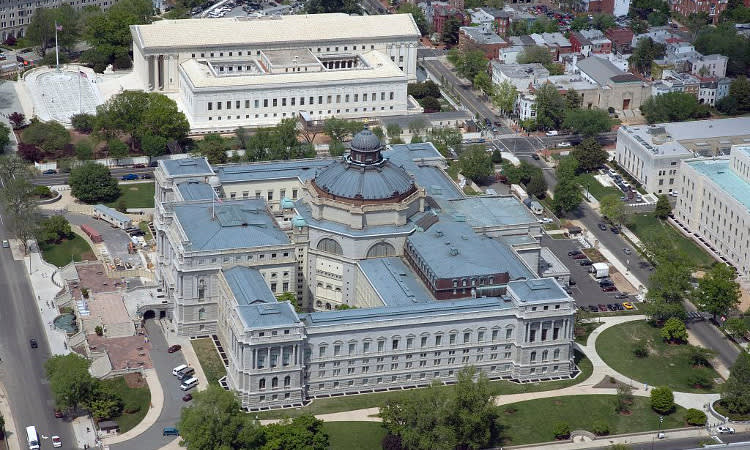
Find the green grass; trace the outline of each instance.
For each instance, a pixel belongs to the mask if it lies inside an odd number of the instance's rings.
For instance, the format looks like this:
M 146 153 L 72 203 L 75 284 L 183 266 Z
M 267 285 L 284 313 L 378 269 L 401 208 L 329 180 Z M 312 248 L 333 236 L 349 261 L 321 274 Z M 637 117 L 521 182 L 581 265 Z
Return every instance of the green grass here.
M 120 184 L 121 195 L 114 201 L 106 204 L 108 206 L 114 208 L 118 207 L 120 202 L 124 200 L 126 208 L 154 208 L 154 201 L 155 183 L 152 181 L 148 182 L 127 184 Z
M 317 399 L 305 407 L 293 409 L 269 411 L 257 413 L 260 419 L 275 419 L 289 417 L 294 417 L 304 414 L 311 414 L 316 415 L 370 408 L 381 407 L 387 400 L 399 400 L 410 394 L 406 391 L 395 391 Z M 574 379 L 532 383 L 517 383 L 501 380 L 490 381 L 489 385 L 493 395 L 505 395 L 530 392 L 539 392 L 560 389 L 580 383 L 590 377 L 593 371 L 593 365 L 583 354 L 576 352 L 576 362 L 582 372 Z M 444 386 L 439 389 L 453 389 L 453 386 Z
M 660 329 L 655 327 L 644 321 L 635 321 L 612 327 L 602 332 L 596 341 L 596 351 L 607 364 L 615 370 L 624 375 L 643 383 L 647 383 L 651 386 L 666 386 L 675 391 L 701 393 L 716 392 L 716 386 L 708 389 L 695 388 L 690 382 L 691 376 L 701 369 L 710 373 L 711 378 L 719 378 L 718 374 L 711 368 L 693 368 L 689 360 L 689 353 L 690 345 L 672 345 L 665 343 L 659 334 Z M 646 342 L 650 353 L 648 357 L 638 358 L 633 353 L 633 349 L 637 341 Z
M 71 259 L 78 261 L 88 260 L 92 261 L 96 259 L 95 255 L 87 242 L 81 237 L 76 234 L 72 239 L 64 240 L 57 244 L 41 243 L 40 248 L 42 251 L 42 256 L 45 261 L 58 267 L 62 267 L 71 262 Z
M 147 386 L 135 388 L 129 387 L 123 376 L 101 381 L 107 386 L 123 400 L 124 409 L 121 415 L 111 419 L 118 422 L 121 434 L 133 428 L 144 418 L 148 411 L 150 406 L 151 398 L 150 390 Z M 136 411 L 131 413 L 125 411 Z
M 597 200 L 601 200 L 604 197 L 610 194 L 615 194 L 619 197 L 622 196 L 622 192 L 615 187 L 607 186 L 603 186 L 591 173 L 586 173 L 578 175 L 577 179 L 584 192 L 588 184 L 588 190 Z
M 715 260 L 694 242 L 686 237 L 670 225 L 658 219 L 650 214 L 642 214 L 638 215 L 632 215 L 628 227 L 644 243 L 648 236 L 657 233 L 666 233 L 666 236 L 698 267 L 707 267 L 713 264 Z
M 191 341 L 193 348 L 209 383 L 217 383 L 220 378 L 226 375 L 226 370 L 220 357 L 211 339 L 209 338 L 204 338 L 200 339 L 196 339 Z
M 468 195 L 469 196 L 474 196 L 482 194 L 482 192 L 481 191 L 477 191 L 467 184 L 463 189 L 464 194 Z
M 150 230 L 148 226 L 148 222 L 146 221 L 140 221 L 138 225 L 141 231 L 145 233 L 144 237 L 147 242 L 154 238 L 153 237 Z
M 586 322 L 582 324 L 581 323 L 581 327 L 575 329 L 575 342 L 585 346 L 589 335 L 602 323 L 598 322 Z
M 504 445 L 519 445 L 552 441 L 556 440 L 552 431 L 555 424 L 563 422 L 568 424 L 571 430 L 583 429 L 591 431 L 593 422 L 603 421 L 609 425 L 609 435 L 654 430 L 659 429 L 659 415 L 650 409 L 650 399 L 635 396 L 629 416 L 615 413 L 615 395 L 583 395 L 539 399 L 500 406 L 500 419 L 503 426 Z M 665 415 L 661 428 L 668 429 L 686 426 L 684 419 L 685 410 L 678 406 L 672 414 Z
M 378 450 L 382 449 L 381 442 L 387 432 L 380 422 L 324 422 L 323 427 L 325 431 L 329 436 L 329 450 Z

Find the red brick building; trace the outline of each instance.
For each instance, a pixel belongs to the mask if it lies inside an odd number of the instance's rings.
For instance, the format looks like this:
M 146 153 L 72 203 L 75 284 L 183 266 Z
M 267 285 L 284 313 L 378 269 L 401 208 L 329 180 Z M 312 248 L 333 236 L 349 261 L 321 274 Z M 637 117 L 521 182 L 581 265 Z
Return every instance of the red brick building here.
M 500 50 L 511 45 L 495 33 L 484 31 L 483 27 L 461 27 L 459 33 L 459 39 L 458 46 L 461 51 L 468 51 L 477 49 L 483 51 L 485 55 L 489 60 L 498 59 Z
M 634 34 L 632 30 L 628 28 L 613 28 L 606 31 L 605 36 L 612 42 L 612 50 L 616 52 L 623 53 L 629 52 Z
M 450 6 L 440 5 L 435 5 L 433 11 L 433 32 L 440 34 L 443 32 L 443 27 L 448 18 L 453 17 L 457 18 L 463 25 L 464 21 L 464 16 L 463 11 Z
M 677 0 L 670 2 L 673 10 L 685 16 L 689 16 L 691 14 L 701 12 L 706 12 L 709 16 L 713 23 L 718 23 L 719 15 L 726 10 L 728 4 L 726 0 Z M 745 6 L 750 6 L 750 0 L 744 0 Z

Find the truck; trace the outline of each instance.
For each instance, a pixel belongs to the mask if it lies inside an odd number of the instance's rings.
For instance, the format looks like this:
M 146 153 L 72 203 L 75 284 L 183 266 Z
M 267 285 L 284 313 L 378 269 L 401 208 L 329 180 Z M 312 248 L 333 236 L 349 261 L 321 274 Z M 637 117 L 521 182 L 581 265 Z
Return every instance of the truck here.
M 81 226 L 81 230 L 88 235 L 91 240 L 95 243 L 99 243 L 103 241 L 103 239 L 100 233 L 95 230 L 94 228 L 86 224 L 82 225 Z
M 599 279 L 601 278 L 605 278 L 609 276 L 609 268 L 608 264 L 604 263 L 595 263 L 590 267 L 589 271 L 593 274 L 595 278 Z

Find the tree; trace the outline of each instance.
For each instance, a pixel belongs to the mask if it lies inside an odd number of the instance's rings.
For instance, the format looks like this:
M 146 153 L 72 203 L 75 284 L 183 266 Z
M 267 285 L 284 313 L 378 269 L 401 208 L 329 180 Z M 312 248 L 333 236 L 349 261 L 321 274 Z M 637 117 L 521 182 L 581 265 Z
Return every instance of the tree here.
M 663 414 L 669 414 L 674 408 L 674 397 L 672 391 L 666 387 L 656 387 L 651 390 L 650 399 L 652 409 L 658 413 Z
M 596 170 L 604 164 L 608 158 L 608 154 L 602 147 L 594 137 L 587 137 L 578 144 L 571 153 L 579 163 L 579 169 L 583 171 L 588 172 Z
M 54 355 L 45 362 L 45 370 L 55 401 L 56 406 L 61 409 L 73 409 L 86 406 L 93 400 L 97 387 L 98 380 L 92 377 L 88 371 L 91 361 L 74 353 L 64 355 Z
M 0 153 L 4 153 L 7 147 L 10 143 L 10 136 L 11 130 L 8 126 L 3 123 L 0 123 Z
M 694 95 L 684 92 L 671 92 L 650 97 L 641 105 L 641 110 L 649 123 L 676 122 L 699 118 L 708 117 L 710 114 L 708 105 L 699 104 L 697 99 Z
M 644 34 L 648 29 L 649 25 L 647 21 L 639 19 L 632 19 L 630 24 L 630 28 L 635 35 Z
M 461 131 L 455 128 L 434 128 L 429 132 L 426 140 L 432 142 L 433 144 L 443 156 L 450 156 L 448 149 L 450 148 L 457 152 L 461 151 L 462 136 Z
M 731 309 L 739 305 L 741 292 L 739 285 L 735 280 L 736 276 L 734 269 L 727 265 L 722 263 L 715 263 L 707 274 L 699 281 L 693 297 L 696 304 L 700 310 L 712 313 L 714 321 L 718 315 L 726 316 Z
M 198 143 L 198 154 L 207 158 L 210 164 L 224 164 L 227 160 L 226 152 L 229 148 L 228 144 L 224 138 L 217 134 L 209 134 L 200 141 Z
M 167 138 L 158 135 L 154 135 L 147 133 L 142 136 L 141 141 L 141 148 L 145 155 L 153 158 L 168 153 L 167 145 L 168 141 Z
M 386 132 L 392 143 L 396 140 L 400 139 L 400 137 L 403 131 L 400 126 L 396 123 L 391 123 L 386 125 Z
M 459 28 L 463 25 L 462 24 L 459 18 L 454 16 L 451 16 L 446 19 L 443 25 L 441 36 L 441 41 L 448 45 L 454 45 L 458 43 Z
M 291 420 L 287 419 L 275 424 L 270 424 L 264 427 L 264 431 L 266 442 L 261 448 L 261 450 L 325 450 L 329 448 L 329 443 L 328 436 L 323 429 L 323 421 L 318 419 L 311 415 L 307 414 L 295 418 Z
M 678 318 L 674 317 L 670 317 L 665 323 L 660 332 L 662 338 L 667 341 L 675 343 L 682 343 L 687 342 L 688 335 L 684 322 Z
M 607 30 L 612 28 L 616 28 L 616 22 L 614 16 L 607 14 L 594 14 L 592 22 L 593 27 L 603 32 L 607 31 Z
M 626 215 L 626 205 L 617 194 L 610 194 L 603 197 L 600 202 L 600 211 L 602 215 L 610 220 L 615 225 L 621 225 L 624 223 Z
M 81 161 L 89 160 L 93 158 L 93 147 L 89 139 L 83 139 L 75 144 L 74 150 L 77 159 Z
M 702 410 L 691 408 L 686 411 L 685 418 L 687 423 L 691 425 L 698 426 L 702 426 L 706 424 L 707 418 L 706 414 Z
M 94 128 L 96 117 L 95 115 L 83 113 L 79 113 L 74 115 L 70 118 L 73 128 L 77 131 L 84 133 L 90 133 Z
M 421 99 L 427 97 L 432 97 L 437 98 L 441 97 L 440 87 L 433 81 L 429 79 L 423 82 L 413 83 L 409 83 L 407 87 L 407 94 L 412 96 L 416 99 Z
M 68 239 L 72 237 L 73 233 L 70 225 L 67 219 L 61 215 L 54 215 L 43 220 L 40 225 L 40 240 L 44 242 L 59 242 L 63 239 Z
M 666 194 L 662 194 L 658 196 L 658 197 L 654 212 L 654 216 L 662 220 L 667 218 L 671 214 L 672 210 L 672 206 Z
M 194 393 L 191 406 L 182 409 L 179 425 L 180 431 L 188 450 L 205 450 L 247 448 L 261 448 L 265 442 L 264 431 L 251 416 L 242 412 L 240 404 L 234 392 L 222 389 L 218 384 L 210 384 L 206 390 Z
M 615 409 L 617 412 L 624 413 L 629 412 L 633 401 L 632 387 L 628 385 L 624 384 L 617 384 L 616 405 Z
M 750 112 L 750 81 L 744 76 L 740 76 L 731 82 L 729 90 L 729 94 L 726 98 L 733 98 L 736 102 L 736 113 L 744 114 L 745 113 Z
M 562 127 L 582 135 L 590 137 L 610 130 L 613 125 L 613 121 L 609 116 L 607 111 L 599 109 L 571 109 L 569 108 L 565 115 Z M 568 99 L 566 95 L 566 103 Z
M 750 39 L 738 33 L 734 25 L 730 23 L 726 23 L 713 27 L 706 27 L 699 32 L 694 42 L 695 49 L 703 54 L 720 54 L 728 57 L 727 66 L 727 76 L 734 76 L 747 75 L 748 66 L 750 66 L 750 53 L 747 49 L 750 44 Z
M 71 187 L 71 194 L 82 202 L 91 204 L 95 203 L 113 201 L 120 195 L 120 190 L 116 180 L 112 178 L 109 168 L 103 165 L 91 162 L 86 163 L 71 170 L 69 178 L 69 183 Z
M 113 158 L 117 160 L 127 157 L 129 149 L 127 144 L 116 138 L 108 141 L 107 146 L 107 150 L 109 158 Z
M 721 401 L 728 411 L 735 414 L 747 414 L 750 410 L 750 355 L 745 351 L 741 351 L 730 371 L 730 375 L 722 386 L 721 393 Z
M 419 8 L 416 4 L 408 3 L 402 3 L 398 9 L 398 13 L 405 14 L 411 14 L 420 32 L 424 36 L 430 33 L 430 27 L 421 8 Z
M 582 200 L 582 195 L 579 187 L 574 180 L 559 180 L 558 184 L 555 186 L 553 202 L 553 208 L 557 214 L 562 214 L 576 209 Z
M 178 109 L 175 101 L 162 94 L 154 93 L 149 93 L 148 102 L 146 107 L 140 119 L 141 121 L 140 126 L 136 135 L 139 138 L 145 134 L 150 134 L 165 137 L 165 138 L 179 141 L 185 138 L 190 128 L 189 124 L 184 114 Z
M 94 70 L 98 72 L 103 71 L 107 64 L 113 64 L 117 68 L 129 68 L 131 63 L 128 53 L 132 40 L 129 26 L 151 23 L 154 13 L 153 4 L 148 0 L 121 0 L 114 4 L 105 12 L 94 12 L 86 15 L 85 22 L 84 38 L 92 48 L 84 52 L 83 59 L 94 66 Z
M 636 70 L 637 72 L 647 76 L 651 74 L 651 67 L 654 60 L 663 57 L 666 51 L 666 45 L 654 42 L 650 37 L 645 37 L 638 40 L 636 47 L 634 48 L 631 56 L 628 61 L 632 69 Z
M 501 113 L 507 116 L 511 115 L 514 111 L 516 102 L 518 96 L 518 92 L 515 86 L 507 80 L 504 80 L 503 82 L 495 86 L 494 92 L 492 97 L 492 101 L 495 106 L 500 109 Z
M 533 46 L 525 47 L 523 51 L 517 56 L 517 62 L 520 64 L 539 63 L 545 66 L 552 63 L 553 61 L 552 55 L 547 47 L 539 46 Z
M 39 47 L 41 55 L 45 56 L 46 50 L 55 46 L 55 24 L 63 28 L 57 34 L 58 45 L 63 48 L 72 48 L 79 36 L 79 28 L 77 24 L 77 14 L 71 5 L 64 4 L 54 8 L 39 8 L 35 9 L 30 22 L 26 30 L 25 37 L 34 45 Z
M 111 418 L 119 415 L 123 408 L 123 401 L 117 394 L 96 379 L 95 390 L 90 401 L 88 402 L 87 406 L 95 420 L 101 420 Z
M 57 155 L 56 151 L 64 148 L 70 141 L 70 134 L 61 123 L 50 121 L 52 122 L 35 122 L 29 125 L 21 134 L 21 138 L 24 143 L 35 145 L 41 149 L 46 153 L 50 155 Z
M 545 83 L 536 90 L 535 94 L 536 98 L 535 103 L 537 127 L 543 129 L 557 129 L 561 124 L 565 115 L 565 100 L 558 91 L 554 84 L 549 83 Z
M 560 180 L 574 181 L 579 171 L 580 164 L 576 157 L 572 155 L 567 155 L 569 156 L 564 157 L 559 160 L 558 165 L 556 169 L 556 177 Z
M 453 49 L 450 54 L 453 55 L 454 64 L 459 75 L 467 79 L 473 81 L 478 73 L 486 71 L 488 63 L 488 61 L 483 51 L 479 50 L 472 50 L 463 52 Z
M 571 31 L 578 31 L 590 29 L 591 25 L 587 16 L 583 15 L 579 15 L 574 18 L 571 23 L 570 26 Z
M 462 153 L 459 159 L 459 162 L 462 174 L 473 181 L 479 183 L 494 173 L 494 166 L 491 157 L 481 145 L 474 145 Z
M 543 175 L 540 170 L 539 172 L 534 172 L 534 173 L 529 181 L 526 186 L 527 194 L 535 196 L 538 198 L 542 198 L 546 196 L 547 186 L 546 180 L 544 179 Z
M 741 317 L 735 317 L 727 319 L 724 323 L 723 326 L 724 331 L 736 340 L 739 340 L 747 334 L 750 330 L 750 328 Z
M 19 112 L 12 112 L 8 117 L 9 120 L 13 128 L 16 129 L 20 128 L 24 126 L 26 121 L 26 118 L 24 114 Z
M 408 129 L 411 134 L 417 135 L 421 135 L 422 131 L 426 129 L 429 124 L 426 120 L 420 118 L 410 121 L 408 125 Z
M 473 84 L 474 88 L 478 89 L 488 96 L 492 96 L 494 91 L 494 86 L 491 79 L 486 71 L 479 71 L 473 79 Z
M 688 359 L 691 366 L 698 367 L 705 367 L 710 366 L 710 360 L 716 353 L 712 350 L 707 348 L 695 346 L 689 346 Z
M 310 14 L 335 13 L 337 12 L 349 14 L 361 14 L 362 10 L 359 4 L 356 0 L 309 0 L 305 6 L 306 12 Z
M 573 87 L 566 92 L 565 97 L 566 109 L 570 111 L 571 110 L 575 110 L 581 107 L 582 101 L 582 95 L 577 92 Z
M 494 149 L 491 156 L 491 159 L 494 164 L 501 164 L 503 161 L 502 154 L 500 150 L 496 149 Z
M 353 121 L 332 117 L 324 121 L 323 132 L 334 141 L 343 142 L 355 134 L 363 129 L 363 124 L 357 121 Z

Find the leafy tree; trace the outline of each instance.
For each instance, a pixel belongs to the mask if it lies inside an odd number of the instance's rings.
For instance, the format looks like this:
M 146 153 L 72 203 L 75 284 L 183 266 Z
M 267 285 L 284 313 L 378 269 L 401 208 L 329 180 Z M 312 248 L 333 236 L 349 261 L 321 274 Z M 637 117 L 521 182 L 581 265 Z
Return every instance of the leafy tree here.
M 580 164 L 576 157 L 570 154 L 569 156 L 561 158 L 556 169 L 556 176 L 559 180 L 563 180 L 574 181 L 579 171 Z
M 601 214 L 610 220 L 615 225 L 621 225 L 624 223 L 626 216 L 626 207 L 624 203 L 617 194 L 610 194 L 603 197 L 600 202 L 600 208 Z
M 653 11 L 657 11 L 666 15 L 670 15 L 670 8 L 668 2 L 661 0 L 633 0 L 630 5 L 629 16 L 632 18 L 646 19 Z
M 426 129 L 429 124 L 426 120 L 419 118 L 420 119 L 415 119 L 409 122 L 409 133 L 420 135 Z
M 738 284 L 735 280 L 736 276 L 734 269 L 727 265 L 722 263 L 715 263 L 707 274 L 699 281 L 693 297 L 696 304 L 700 310 L 711 313 L 715 321 L 718 314 L 726 316 L 731 309 L 739 305 L 741 292 Z
M 678 343 L 686 342 L 688 337 L 685 325 L 683 321 L 675 317 L 670 317 L 665 323 L 660 332 L 662 338 L 667 341 Z
M 608 158 L 608 154 L 602 147 L 594 137 L 587 137 L 578 144 L 571 153 L 579 163 L 579 169 L 586 172 L 596 170 L 604 164 Z M 570 114 L 571 110 L 567 113 Z
M 16 129 L 20 128 L 24 126 L 26 121 L 26 118 L 24 114 L 19 112 L 12 112 L 8 117 L 9 120 L 13 128 Z
M 593 422 L 591 430 L 593 433 L 599 436 L 603 436 L 609 434 L 610 430 L 609 425 L 606 421 L 600 419 Z
M 641 106 L 641 110 L 649 123 L 676 122 L 699 118 L 708 117 L 710 114 L 708 105 L 699 104 L 697 99 L 694 95 L 683 92 L 670 92 L 665 94 L 649 97 Z
M 545 17 L 539 17 L 531 24 L 530 33 L 553 33 L 559 31 L 559 25 L 556 20 L 549 19 Z
M 329 146 L 329 154 L 334 157 L 338 157 L 343 156 L 346 152 L 346 147 L 343 143 L 336 141 L 332 141 L 332 142 Z
M 448 148 L 451 148 L 458 153 L 461 149 L 462 137 L 461 131 L 455 128 L 434 128 L 429 132 L 426 140 L 433 143 L 433 144 L 443 156 L 449 156 Z
M 629 412 L 633 402 L 633 396 L 632 389 L 629 385 L 623 384 L 617 384 L 616 405 L 615 409 L 617 412 L 624 413 Z
M 439 86 L 435 82 L 431 80 L 427 80 L 423 82 L 413 83 L 409 83 L 407 87 L 407 94 L 412 96 L 416 99 L 421 99 L 427 97 L 439 98 L 443 94 L 441 94 Z
M 553 202 L 552 202 L 554 210 L 558 214 L 562 214 L 573 210 L 577 208 L 582 200 L 582 195 L 579 187 L 574 180 L 569 180 L 559 180 L 558 184 L 555 186 Z
M 391 123 L 387 125 L 386 126 L 386 132 L 388 136 L 391 140 L 391 143 L 395 143 L 393 141 L 397 139 L 400 139 L 400 137 L 403 131 L 400 126 L 396 123 Z
M 688 359 L 692 367 L 693 366 L 700 366 L 707 367 L 711 365 L 709 360 L 716 354 L 713 350 L 707 348 L 695 346 L 689 346 Z
M 661 26 L 666 25 L 667 21 L 668 21 L 669 15 L 664 13 L 660 11 L 653 11 L 647 16 L 647 21 L 650 26 Z
M 517 62 L 520 64 L 539 63 L 546 66 L 554 61 L 548 47 L 538 46 L 533 46 L 525 47 L 523 51 L 517 56 Z
M 459 28 L 463 25 L 462 24 L 459 18 L 454 16 L 451 16 L 446 19 L 443 25 L 441 36 L 441 41 L 448 45 L 454 45 L 458 43 Z
M 654 60 L 663 57 L 666 51 L 666 45 L 654 42 L 650 37 L 645 37 L 638 40 L 637 44 L 629 60 L 630 68 L 640 73 L 647 76 L 651 74 L 651 67 Z
M 592 22 L 593 27 L 603 32 L 608 31 L 606 30 L 617 27 L 614 16 L 607 14 L 594 14 Z
M 667 196 L 663 194 L 658 196 L 658 197 L 654 212 L 655 217 L 662 219 L 666 219 L 672 211 L 672 207 Z
M 88 371 L 91 362 L 75 353 L 64 355 L 54 355 L 45 362 L 45 371 L 57 407 L 63 409 L 73 409 L 85 406 L 92 400 L 97 389 L 98 380 L 92 377 Z
M 147 106 L 140 119 L 141 123 L 136 136 L 140 138 L 143 134 L 150 134 L 164 137 L 168 139 L 181 140 L 185 138 L 189 130 L 189 124 L 184 114 L 178 110 L 175 101 L 161 94 L 149 93 Z
M 748 66 L 750 66 L 750 39 L 738 33 L 733 24 L 729 23 L 725 23 L 714 27 L 707 27 L 698 32 L 697 36 L 694 42 L 695 49 L 703 54 L 720 54 L 728 57 L 727 68 L 727 76 L 734 76 L 747 75 Z
M 536 114 L 536 122 L 538 127 L 542 129 L 555 129 L 559 128 L 563 121 L 565 114 L 565 99 L 558 91 L 554 84 L 549 83 L 545 83 L 536 90 L 535 94 L 536 98 L 535 102 Z
M 583 15 L 579 15 L 574 18 L 571 23 L 570 26 L 571 31 L 578 31 L 590 29 L 591 25 L 587 16 Z
M 613 121 L 609 116 L 607 111 L 599 109 L 568 109 L 565 115 L 565 119 L 562 124 L 563 128 L 568 129 L 576 133 L 586 136 L 594 136 L 600 133 L 609 131 L 613 125 Z M 566 103 L 568 98 L 566 95 Z
M 34 145 L 38 147 L 48 154 L 55 155 L 57 150 L 63 149 L 70 141 L 70 134 L 61 123 L 50 121 L 52 122 L 35 122 L 29 125 L 22 133 L 21 138 L 23 142 Z
M 69 181 L 72 195 L 83 202 L 91 204 L 95 203 L 113 201 L 120 195 L 120 190 L 116 180 L 112 178 L 109 168 L 103 165 L 91 162 L 86 163 L 71 170 Z
M 707 13 L 702 11 L 698 13 L 692 13 L 686 17 L 681 17 L 680 20 L 681 24 L 688 28 L 690 32 L 693 39 L 701 29 L 708 25 L 712 21 Z
M 556 439 L 568 439 L 570 436 L 570 431 L 571 433 L 570 427 L 567 423 L 563 422 L 558 422 L 553 425 L 552 431 Z
M 430 27 L 421 8 L 419 8 L 416 4 L 408 3 L 402 3 L 398 8 L 398 13 L 405 14 L 411 14 L 420 32 L 424 36 L 430 33 Z
M 92 395 L 92 397 L 87 406 L 95 420 L 101 420 L 111 418 L 119 415 L 123 408 L 123 403 L 120 397 L 110 389 L 97 380 L 95 391 Z
M 142 136 L 141 141 L 141 147 L 145 155 L 151 157 L 155 157 L 160 156 L 167 153 L 167 146 L 168 140 L 164 137 L 147 133 Z
M 744 76 L 739 76 L 731 82 L 728 95 L 726 98 L 732 98 L 735 102 L 736 108 L 735 113 L 743 114 L 749 112 L 750 112 L 750 81 Z
M 650 398 L 651 402 L 651 408 L 655 411 L 661 414 L 668 414 L 675 408 L 673 392 L 668 387 L 656 387 L 651 390 Z
M 516 21 L 511 22 L 510 35 L 515 36 L 521 36 L 529 34 L 529 29 L 528 22 L 524 20 Z
M 529 182 L 527 183 L 526 188 L 528 194 L 541 198 L 545 197 L 547 189 L 547 184 L 540 170 L 539 172 L 534 172 Z
M 323 421 L 318 419 L 311 415 L 304 415 L 295 418 L 290 421 L 288 419 L 274 424 L 270 424 L 264 427 L 264 431 L 266 442 L 261 449 L 264 450 L 325 450 L 329 448 L 328 436 L 323 429 Z
M 223 137 L 217 134 L 209 134 L 200 141 L 198 143 L 198 154 L 207 158 L 209 163 L 214 164 L 222 164 L 226 162 L 227 158 L 226 152 L 229 148 L 229 145 Z
M 29 40 L 32 44 L 39 47 L 42 56 L 45 56 L 46 50 L 55 46 L 55 23 L 63 29 L 57 33 L 57 37 L 58 45 L 63 48 L 72 48 L 79 36 L 79 28 L 77 22 L 77 13 L 71 5 L 65 4 L 54 8 L 39 8 L 35 9 L 30 22 L 26 30 L 25 38 Z
M 206 390 L 194 393 L 191 406 L 182 409 L 181 416 L 178 427 L 180 431 L 188 450 L 205 450 L 247 448 L 261 448 L 265 443 L 265 435 L 263 430 L 251 416 L 242 412 L 237 397 L 232 391 L 228 391 L 215 384 L 210 384 Z
M 67 219 L 61 215 L 54 215 L 43 220 L 40 225 L 40 240 L 46 242 L 59 242 L 63 239 L 68 239 L 72 237 L 73 233 Z
M 483 51 L 479 50 L 473 50 L 462 52 L 455 49 L 451 51 L 452 59 L 459 75 L 469 80 L 474 80 L 477 74 L 481 72 L 486 71 L 488 62 Z
M 702 410 L 691 408 L 686 411 L 685 418 L 687 423 L 691 425 L 698 426 L 702 426 L 706 424 L 707 418 L 706 414 Z
M 723 325 L 723 330 L 733 338 L 739 340 L 748 333 L 750 329 L 743 318 L 739 317 L 728 318 Z
M 423 108 L 425 113 L 437 112 L 441 111 L 442 107 L 440 103 L 436 98 L 432 97 L 424 97 L 420 102 Z
M 697 388 L 704 389 L 712 388 L 713 384 L 712 372 L 704 368 L 694 369 L 691 373 L 687 380 L 688 384 Z
M 324 125 L 323 132 L 334 141 L 343 142 L 363 129 L 363 123 L 356 121 L 352 121 L 333 117 L 325 120 Z
M 333 13 L 337 12 L 349 14 L 361 14 L 362 10 L 359 4 L 356 0 L 311 0 L 306 3 L 305 8 L 307 13 L 312 14 Z
M 567 91 L 565 95 L 566 109 L 571 110 L 575 110 L 581 107 L 582 101 L 582 96 L 574 89 L 572 88 Z
M 89 133 L 93 131 L 96 118 L 95 115 L 83 113 L 79 113 L 74 115 L 70 118 L 73 128 L 77 131 L 84 133 Z
M 494 149 L 491 156 L 491 159 L 494 164 L 501 164 L 503 161 L 502 154 L 500 150 L 496 149 Z
M 492 96 L 494 92 L 494 86 L 491 79 L 486 71 L 481 71 L 477 73 L 473 79 L 473 84 L 474 88 L 478 89 L 488 96 Z
M 462 153 L 459 159 L 460 168 L 463 175 L 475 182 L 480 182 L 494 173 L 494 166 L 491 157 L 481 145 L 474 145 Z
M 108 156 L 117 160 L 124 158 L 128 156 L 128 145 L 118 139 L 111 139 L 107 144 Z
M 750 410 L 750 355 L 745 351 L 741 351 L 730 371 L 730 375 L 722 386 L 721 393 L 721 402 L 731 413 L 740 414 L 747 414 Z
M 3 123 L 0 123 L 0 153 L 4 153 L 7 147 L 10 143 L 10 136 L 11 130 L 8 126 Z
M 495 106 L 500 109 L 501 113 L 507 116 L 511 115 L 514 111 L 516 102 L 518 96 L 518 92 L 515 86 L 507 80 L 504 80 L 503 82 L 495 86 L 494 92 L 492 97 L 492 101 Z
M 77 159 L 82 161 L 89 160 L 93 158 L 93 147 L 89 139 L 83 139 L 75 144 L 75 154 Z
M 130 32 L 130 25 L 149 24 L 153 19 L 153 4 L 148 0 L 120 0 L 114 4 L 105 12 L 90 13 L 85 19 L 85 29 L 83 35 L 84 39 L 93 47 L 83 53 L 82 59 L 93 66 L 95 71 L 100 72 L 104 70 L 108 64 L 112 64 L 117 68 L 129 68 L 131 64 L 128 52 L 132 43 L 132 36 Z

